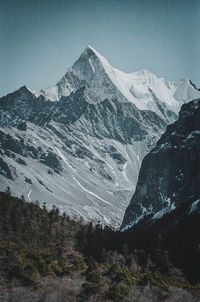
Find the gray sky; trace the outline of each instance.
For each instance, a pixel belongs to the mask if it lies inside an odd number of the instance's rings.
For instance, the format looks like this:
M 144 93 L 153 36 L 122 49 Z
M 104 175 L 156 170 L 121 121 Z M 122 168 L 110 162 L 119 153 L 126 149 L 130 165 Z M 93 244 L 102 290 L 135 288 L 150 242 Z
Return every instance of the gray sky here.
M 36 90 L 55 84 L 80 55 L 88 44 L 89 44 L 109 60 L 113 66 L 127 72 L 133 72 L 144 68 L 149 70 L 158 76 L 162 76 L 177 83 L 183 78 L 189 78 L 198 86 L 200 86 L 200 0 L 92 0 L 0 0 L 0 96 L 4 95 L 15 90 L 24 85 Z

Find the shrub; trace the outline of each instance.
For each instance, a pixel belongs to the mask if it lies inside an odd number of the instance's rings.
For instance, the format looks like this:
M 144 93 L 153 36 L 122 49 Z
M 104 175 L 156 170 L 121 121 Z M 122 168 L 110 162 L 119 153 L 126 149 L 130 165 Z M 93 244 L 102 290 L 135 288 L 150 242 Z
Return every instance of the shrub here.
M 134 284 L 134 280 L 130 273 L 130 272 L 127 266 L 118 264 L 119 263 L 115 263 L 115 264 L 111 266 L 108 272 L 109 277 L 114 281 L 120 283 L 118 282 L 123 282 L 129 285 L 133 285 Z
M 108 290 L 106 297 L 116 302 L 119 302 L 123 300 L 127 295 L 130 289 L 128 288 L 130 287 L 119 285 L 113 285 L 109 288 L 109 292 Z
M 72 267 L 73 271 L 81 271 L 85 269 L 86 269 L 87 265 L 83 258 L 79 257 L 75 257 L 72 262 Z
M 92 295 L 94 295 L 98 293 L 100 288 L 99 289 L 99 285 L 98 284 L 90 283 L 87 282 L 82 285 L 82 289 L 81 296 L 86 298 Z

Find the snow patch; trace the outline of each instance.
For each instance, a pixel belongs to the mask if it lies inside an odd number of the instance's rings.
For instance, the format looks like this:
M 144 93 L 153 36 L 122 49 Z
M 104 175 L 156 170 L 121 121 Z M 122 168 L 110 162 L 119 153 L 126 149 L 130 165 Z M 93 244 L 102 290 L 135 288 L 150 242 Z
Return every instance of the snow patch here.
M 194 201 L 191 206 L 190 209 L 189 214 L 190 214 L 196 211 L 198 207 L 200 200 L 199 198 L 198 200 Z
M 29 201 L 31 201 L 30 197 L 31 195 L 32 190 L 30 189 L 29 193 L 27 195 Z
M 163 203 L 167 203 L 167 206 L 166 206 L 160 210 L 160 211 L 155 214 L 154 215 L 152 219 L 157 220 L 155 219 L 159 219 L 164 215 L 171 212 L 171 211 L 175 210 L 176 206 L 175 208 L 175 204 L 174 202 L 172 203 L 170 198 L 163 196 L 162 197 L 162 201 Z

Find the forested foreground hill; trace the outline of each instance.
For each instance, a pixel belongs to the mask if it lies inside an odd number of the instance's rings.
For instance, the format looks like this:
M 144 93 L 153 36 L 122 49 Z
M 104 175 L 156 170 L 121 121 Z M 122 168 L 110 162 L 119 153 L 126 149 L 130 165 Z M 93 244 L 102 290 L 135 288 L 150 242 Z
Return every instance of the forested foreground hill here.
M 187 302 L 199 301 L 200 262 L 198 241 L 193 230 L 200 228 L 199 217 L 193 212 L 184 219 L 184 208 L 179 208 L 152 224 L 147 221 L 143 221 L 132 229 L 122 233 L 100 225 L 86 224 L 81 221 L 70 220 L 65 214 L 61 215 L 55 206 L 48 212 L 45 204 L 33 203 L 26 203 L 22 195 L 21 199 L 12 197 L 9 189 L 5 192 L 0 193 L 0 302 L 43 302 L 116 301 L 124 301 L 154 302 L 159 301 L 170 302 L 176 301 Z M 178 224 L 176 217 L 181 215 Z

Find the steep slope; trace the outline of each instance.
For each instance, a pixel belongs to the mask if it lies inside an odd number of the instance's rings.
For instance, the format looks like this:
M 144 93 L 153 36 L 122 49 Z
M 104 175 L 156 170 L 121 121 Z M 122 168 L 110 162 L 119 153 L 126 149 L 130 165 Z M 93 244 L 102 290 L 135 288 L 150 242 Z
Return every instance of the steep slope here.
M 27 200 L 41 199 L 46 202 L 48 207 L 55 204 L 72 216 L 81 215 L 87 220 L 91 219 L 114 225 L 119 226 L 125 209 L 133 193 L 136 183 L 141 162 L 146 153 L 153 148 L 155 144 L 170 122 L 175 120 L 177 111 L 182 102 L 177 100 L 173 96 L 177 89 L 176 85 L 163 79 L 159 79 L 149 72 L 144 70 L 131 74 L 126 74 L 114 68 L 93 48 L 87 47 L 83 53 L 58 84 L 40 92 L 35 92 L 24 86 L 18 90 L 0 99 L 0 189 L 4 190 L 9 184 L 13 194 L 18 196 L 23 194 Z M 193 85 L 194 90 L 200 93 Z
M 182 106 L 181 110 L 179 114 L 179 119 L 173 124 L 168 126 L 166 131 L 162 136 L 155 147 L 143 160 L 135 193 L 126 211 L 122 225 L 122 229 L 129 228 L 147 215 L 151 215 L 153 219 L 161 217 L 166 213 L 171 211 L 182 204 L 187 203 L 190 207 L 188 212 L 200 211 L 200 185 L 200 155 L 199 151 L 200 145 L 200 100 L 198 99 Z
M 87 219 L 99 220 L 111 225 L 119 225 L 126 206 L 133 192 L 142 158 L 166 127 L 166 123 L 152 111 L 138 111 L 132 103 L 121 103 L 116 100 L 99 102 L 89 89 L 83 87 L 68 97 L 64 97 L 58 102 L 46 102 L 43 97 L 35 98 L 26 87 L 22 87 L 20 90 L 1 99 L 0 105 L 1 121 L 0 135 L 1 155 L 0 186 L 3 191 L 9 185 L 13 193 L 18 196 L 24 194 L 28 200 L 43 199 L 49 207 L 56 203 L 62 211 L 66 211 L 70 215 L 81 215 Z

